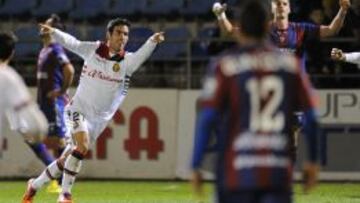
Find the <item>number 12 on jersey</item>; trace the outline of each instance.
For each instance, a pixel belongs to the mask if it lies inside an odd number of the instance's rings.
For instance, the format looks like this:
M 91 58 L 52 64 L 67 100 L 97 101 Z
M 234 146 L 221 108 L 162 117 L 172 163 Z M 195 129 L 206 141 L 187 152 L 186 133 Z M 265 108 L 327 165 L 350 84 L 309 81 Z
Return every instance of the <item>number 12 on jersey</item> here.
M 284 92 L 284 83 L 279 77 L 275 76 L 266 76 L 260 79 L 252 78 L 246 82 L 246 88 L 250 96 L 250 127 L 251 131 L 275 132 L 279 132 L 284 128 L 285 122 L 284 112 L 279 109 L 280 105 L 283 100 Z M 262 108 L 261 102 L 264 101 L 264 105 Z

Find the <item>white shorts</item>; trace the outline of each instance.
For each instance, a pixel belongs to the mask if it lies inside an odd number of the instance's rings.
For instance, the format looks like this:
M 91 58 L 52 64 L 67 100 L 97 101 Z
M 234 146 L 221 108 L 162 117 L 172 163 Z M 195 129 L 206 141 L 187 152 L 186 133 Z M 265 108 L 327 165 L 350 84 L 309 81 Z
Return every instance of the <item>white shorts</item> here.
M 74 133 L 81 132 L 86 132 L 89 136 L 90 140 L 90 144 L 91 146 L 95 144 L 97 139 L 106 127 L 108 122 L 104 121 L 91 121 L 84 116 L 84 115 L 79 112 L 70 110 L 71 109 L 67 109 L 66 112 L 65 119 L 66 117 L 66 126 L 67 130 L 66 135 L 67 140 L 72 142 L 73 141 L 72 136 Z

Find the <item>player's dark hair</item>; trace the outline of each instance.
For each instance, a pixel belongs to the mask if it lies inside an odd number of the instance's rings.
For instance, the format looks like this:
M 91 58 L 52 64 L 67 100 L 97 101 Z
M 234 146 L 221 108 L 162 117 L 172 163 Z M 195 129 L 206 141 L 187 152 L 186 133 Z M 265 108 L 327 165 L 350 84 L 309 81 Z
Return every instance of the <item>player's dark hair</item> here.
M 0 60 L 5 60 L 9 59 L 12 54 L 13 53 L 15 48 L 15 44 L 17 40 L 16 36 L 12 33 L 0 32 Z
M 49 18 L 51 21 L 51 26 L 58 29 L 63 30 L 65 30 L 65 26 L 62 22 L 61 17 L 56 14 L 51 14 L 50 18 Z
M 265 38 L 267 34 L 267 27 L 269 22 L 271 18 L 271 6 L 270 2 L 261 0 L 247 0 L 238 7 L 239 11 L 237 12 L 236 19 L 240 27 L 242 32 L 248 36 L 253 37 L 259 39 Z
M 131 26 L 130 22 L 127 19 L 123 18 L 116 18 L 111 20 L 110 20 L 107 25 L 107 31 L 110 33 L 112 33 L 115 27 L 120 25 L 122 26 L 124 25 L 130 28 Z

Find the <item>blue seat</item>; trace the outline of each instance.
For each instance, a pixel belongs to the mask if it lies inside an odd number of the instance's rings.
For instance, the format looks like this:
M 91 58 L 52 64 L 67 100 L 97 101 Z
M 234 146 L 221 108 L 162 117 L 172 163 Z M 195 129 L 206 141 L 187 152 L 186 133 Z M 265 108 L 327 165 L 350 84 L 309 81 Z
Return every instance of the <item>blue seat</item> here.
M 135 13 L 137 13 L 141 12 L 145 8 L 147 4 L 147 0 L 117 0 L 113 6 L 112 5 L 110 9 L 108 9 L 107 14 L 111 16 L 115 16 L 124 15 L 126 16 L 135 15 Z
M 204 27 L 200 29 L 197 35 L 197 38 L 202 39 L 207 39 L 217 37 L 219 36 L 215 36 L 218 34 L 218 28 L 216 27 L 210 26 L 206 26 L 208 27 Z
M 32 11 L 32 15 L 33 15 L 36 17 L 44 17 L 49 16 L 54 13 L 58 14 L 62 14 L 67 13 L 71 11 L 73 7 L 73 0 L 43 0 L 39 6 L 40 7 L 38 7 Z
M 110 0 L 75 0 L 75 7 L 76 7 L 69 15 L 69 17 L 75 20 L 85 20 L 91 18 L 95 18 L 106 14 L 106 10 L 110 8 Z
M 129 41 L 125 49 L 128 51 L 133 52 L 134 52 L 139 49 L 146 40 L 154 33 L 150 28 L 144 27 L 137 27 L 135 28 L 131 28 L 130 33 Z
M 227 2 L 226 2 L 228 6 L 234 6 L 238 4 L 239 1 L 240 3 L 240 0 L 227 0 Z
M 174 27 L 168 28 L 164 30 L 165 34 L 165 36 L 169 39 L 181 40 L 185 40 L 192 37 L 190 32 L 188 28 L 185 26 L 180 26 L 178 27 Z
M 189 45 L 187 40 L 191 38 L 191 34 L 187 27 L 183 26 L 178 27 L 170 28 L 169 28 L 165 30 L 165 33 L 166 41 L 160 45 L 153 55 L 152 58 L 156 60 L 172 60 L 177 58 L 178 57 L 185 56 L 187 52 L 188 48 L 188 44 Z
M 15 34 L 19 40 L 20 41 L 32 41 L 39 42 L 40 44 L 39 30 L 38 26 L 31 26 L 29 27 L 22 27 L 15 30 Z
M 38 55 L 42 47 L 40 43 L 26 42 L 18 42 L 15 46 L 15 57 L 33 56 L 33 57 Z
M 143 40 L 149 38 L 154 32 L 151 28 L 145 27 L 135 27 L 130 29 L 130 40 L 132 39 Z
M 211 12 L 212 6 L 214 2 L 209 0 L 192 0 L 191 2 L 190 0 L 186 7 L 181 10 L 181 14 L 182 14 L 185 16 L 193 17 L 205 15 Z
M 15 50 L 15 56 L 37 56 L 42 46 L 41 43 L 39 35 L 39 30 L 37 26 L 33 26 L 31 27 L 26 27 L 20 28 L 15 31 L 15 35 L 18 37 L 19 41 L 16 45 Z
M 216 27 L 204 27 L 199 30 L 196 40 L 193 43 L 191 48 L 193 57 L 206 57 L 208 54 L 208 46 L 210 45 L 211 41 L 211 39 L 216 37 L 218 30 Z
M 106 28 L 103 26 L 95 26 L 91 28 L 90 31 L 87 32 L 88 34 L 86 38 L 87 40 L 92 41 L 102 41 L 106 40 Z
M 66 26 L 66 28 L 65 32 L 66 32 L 80 40 L 83 40 L 84 39 L 83 35 L 79 29 L 74 25 L 72 26 Z
M 0 15 L 5 16 L 14 16 L 26 14 L 26 13 L 30 13 L 31 9 L 33 9 L 36 5 L 36 0 L 6 0 L 3 5 L 0 9 Z
M 184 2 L 183 0 L 153 0 L 149 2 L 148 6 L 144 8 L 143 13 L 147 15 L 165 15 L 176 12 L 180 11 L 183 8 Z

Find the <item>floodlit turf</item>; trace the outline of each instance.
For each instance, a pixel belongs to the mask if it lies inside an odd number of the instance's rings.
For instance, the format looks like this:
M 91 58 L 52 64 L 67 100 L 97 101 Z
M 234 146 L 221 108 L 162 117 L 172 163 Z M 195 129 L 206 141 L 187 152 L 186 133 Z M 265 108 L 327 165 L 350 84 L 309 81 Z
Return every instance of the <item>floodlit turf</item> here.
M 100 181 L 81 181 L 75 184 L 73 195 L 76 203 L 195 203 L 199 202 L 192 196 L 189 184 L 185 182 L 164 182 L 112 181 L 108 182 Z M 318 188 L 309 195 L 302 194 L 300 186 L 296 185 L 295 196 L 295 202 L 304 203 L 360 203 L 360 184 L 333 183 L 331 184 L 320 184 Z M 0 181 L 0 203 L 19 203 L 25 187 L 25 181 L 7 182 L 9 181 Z M 49 203 L 56 202 L 57 195 L 44 193 L 42 190 L 36 197 L 36 203 Z M 205 192 L 208 197 L 204 203 L 210 203 L 211 189 L 210 185 L 206 183 Z

